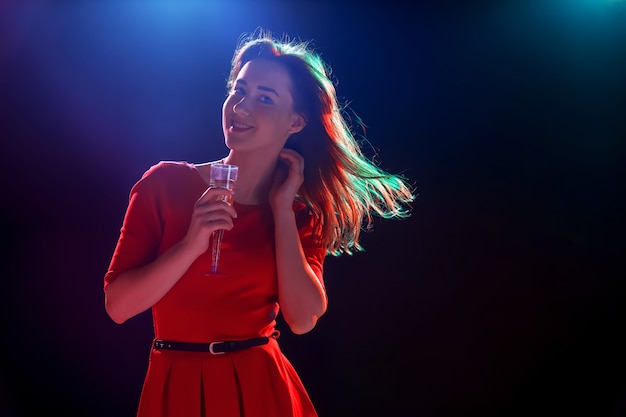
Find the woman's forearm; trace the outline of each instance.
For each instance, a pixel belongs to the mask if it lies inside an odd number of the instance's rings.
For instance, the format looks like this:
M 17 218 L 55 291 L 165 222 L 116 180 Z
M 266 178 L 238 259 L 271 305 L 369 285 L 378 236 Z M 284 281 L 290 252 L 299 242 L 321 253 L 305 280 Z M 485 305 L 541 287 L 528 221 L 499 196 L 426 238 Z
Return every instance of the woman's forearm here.
M 317 276 L 307 261 L 300 240 L 293 210 L 286 210 L 281 212 L 274 212 L 276 257 L 278 280 L 278 293 L 279 303 L 285 320 L 295 334 L 303 334 L 313 329 L 318 319 L 326 312 L 327 300 L 325 291 L 321 281 L 321 277 Z
M 105 288 L 105 308 L 110 317 L 117 323 L 122 323 L 134 316 L 150 308 L 157 302 L 175 285 L 198 255 L 189 250 L 184 242 L 180 242 L 165 252 L 161 256 L 151 263 L 142 267 L 126 271 L 122 273 Z

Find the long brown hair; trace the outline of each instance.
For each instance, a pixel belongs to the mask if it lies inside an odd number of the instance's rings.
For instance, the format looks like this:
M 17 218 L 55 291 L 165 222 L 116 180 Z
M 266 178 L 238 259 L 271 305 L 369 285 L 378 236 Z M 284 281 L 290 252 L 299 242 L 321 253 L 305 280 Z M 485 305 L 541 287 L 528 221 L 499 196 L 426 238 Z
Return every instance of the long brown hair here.
M 244 64 L 254 59 L 266 59 L 281 64 L 290 75 L 292 82 L 292 94 L 294 101 L 294 110 L 306 119 L 306 128 L 288 138 L 286 146 L 299 152 L 305 160 L 304 181 L 298 193 L 298 199 L 307 205 L 315 215 L 315 231 L 330 254 L 337 256 L 343 253 L 349 254 L 363 249 L 359 243 L 361 228 L 371 228 L 374 215 L 386 218 L 403 218 L 409 216 L 408 205 L 415 197 L 403 176 L 387 173 L 364 155 L 347 121 L 347 107 L 340 107 L 333 83 L 329 77 L 330 69 L 317 53 L 310 48 L 310 43 L 288 39 L 278 40 L 273 38 L 270 33 L 262 33 L 241 39 L 233 57 L 228 83 L 229 90 Z

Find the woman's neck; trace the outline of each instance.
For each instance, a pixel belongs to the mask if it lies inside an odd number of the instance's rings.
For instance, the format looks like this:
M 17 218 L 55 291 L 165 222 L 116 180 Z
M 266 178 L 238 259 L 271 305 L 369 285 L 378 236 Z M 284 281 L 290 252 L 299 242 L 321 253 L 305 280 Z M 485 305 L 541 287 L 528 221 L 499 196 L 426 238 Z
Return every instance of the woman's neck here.
M 262 204 L 267 202 L 269 190 L 272 183 L 273 177 L 275 170 L 277 158 L 272 159 L 264 157 L 258 154 L 246 153 L 245 154 L 231 152 L 224 160 L 224 163 L 233 164 L 239 166 L 238 176 L 234 200 L 239 203 L 244 204 Z

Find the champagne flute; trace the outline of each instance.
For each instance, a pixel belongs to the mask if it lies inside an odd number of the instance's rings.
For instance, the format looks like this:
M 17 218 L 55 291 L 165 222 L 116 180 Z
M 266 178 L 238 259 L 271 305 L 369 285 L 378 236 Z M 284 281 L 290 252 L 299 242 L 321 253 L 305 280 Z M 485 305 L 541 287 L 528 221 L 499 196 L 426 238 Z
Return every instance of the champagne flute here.
M 230 164 L 218 163 L 211 164 L 210 177 L 210 187 L 215 188 L 224 188 L 234 192 L 238 173 L 238 166 Z M 221 248 L 221 244 L 224 231 L 223 229 L 214 231 L 211 238 L 212 244 L 212 251 L 211 274 L 217 274 Z M 232 204 L 232 197 L 223 197 L 223 201 Z

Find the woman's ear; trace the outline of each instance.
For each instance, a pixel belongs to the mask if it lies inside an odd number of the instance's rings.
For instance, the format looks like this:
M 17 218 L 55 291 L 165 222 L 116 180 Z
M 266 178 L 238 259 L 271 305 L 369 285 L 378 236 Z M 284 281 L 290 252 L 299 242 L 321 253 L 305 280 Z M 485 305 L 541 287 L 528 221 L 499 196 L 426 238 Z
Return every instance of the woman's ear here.
M 294 119 L 288 133 L 292 134 L 300 132 L 306 125 L 306 122 L 304 118 L 301 114 L 294 114 Z

